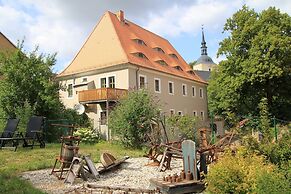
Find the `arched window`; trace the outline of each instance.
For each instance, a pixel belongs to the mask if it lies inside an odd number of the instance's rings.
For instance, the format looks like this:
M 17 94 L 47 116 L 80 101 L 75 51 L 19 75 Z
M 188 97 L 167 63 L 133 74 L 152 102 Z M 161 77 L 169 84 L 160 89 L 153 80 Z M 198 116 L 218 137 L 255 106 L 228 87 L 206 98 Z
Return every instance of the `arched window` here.
M 145 42 L 143 40 L 139 39 L 134 39 L 132 40 L 138 44 L 143 45 L 145 45 L 146 46 Z
M 165 53 L 163 49 L 159 47 L 154 47 L 156 48 L 152 48 L 155 50 L 162 53 Z
M 135 52 L 137 53 L 132 53 L 133 55 L 139 57 L 139 58 L 148 59 L 144 54 L 140 52 Z
M 159 61 L 154 61 L 156 62 L 160 64 L 160 65 L 167 66 L 168 64 L 163 60 L 157 60 Z

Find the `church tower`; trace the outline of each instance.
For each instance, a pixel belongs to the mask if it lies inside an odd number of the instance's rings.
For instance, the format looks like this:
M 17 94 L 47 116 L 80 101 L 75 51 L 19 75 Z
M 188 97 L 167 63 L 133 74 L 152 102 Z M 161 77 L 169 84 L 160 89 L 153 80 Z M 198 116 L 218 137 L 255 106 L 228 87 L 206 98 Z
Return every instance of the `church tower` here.
M 202 26 L 202 34 L 201 51 L 201 55 L 197 60 L 193 67 L 194 70 L 203 71 L 212 71 L 213 69 L 216 65 L 213 61 L 207 54 L 207 48 L 204 34 L 204 30 Z

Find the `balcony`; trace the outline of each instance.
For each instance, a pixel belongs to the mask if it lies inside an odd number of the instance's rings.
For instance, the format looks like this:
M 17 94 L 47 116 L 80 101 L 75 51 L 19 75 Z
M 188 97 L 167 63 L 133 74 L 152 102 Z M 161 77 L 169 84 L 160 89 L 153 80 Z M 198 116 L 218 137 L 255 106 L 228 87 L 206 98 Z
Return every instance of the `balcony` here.
M 105 101 L 115 101 L 121 98 L 127 94 L 128 90 L 123 89 L 111 88 L 98 88 L 100 89 L 86 90 L 85 90 L 78 92 L 79 102 L 82 103 L 93 103 Z

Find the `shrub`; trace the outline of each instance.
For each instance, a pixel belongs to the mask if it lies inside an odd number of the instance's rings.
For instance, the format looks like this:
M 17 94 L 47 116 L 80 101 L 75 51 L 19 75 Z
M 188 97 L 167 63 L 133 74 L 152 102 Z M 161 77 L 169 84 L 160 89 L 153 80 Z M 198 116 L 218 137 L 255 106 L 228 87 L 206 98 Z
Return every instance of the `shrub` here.
M 67 125 L 71 125 L 85 127 L 91 127 L 91 123 L 88 117 L 85 113 L 81 115 L 78 115 L 76 111 L 72 109 L 65 109 L 58 113 L 59 115 L 60 116 L 56 119 L 51 120 L 48 118 L 46 122 L 46 138 L 48 142 L 54 142 L 58 141 L 61 136 L 65 135 L 69 135 L 68 132 L 68 128 L 66 127 L 59 127 L 51 126 L 52 123 L 62 124 Z
M 142 143 L 146 142 L 148 138 L 146 136 L 151 130 L 151 119 L 155 117 L 159 114 L 158 104 L 154 101 L 152 97 L 147 91 L 143 90 L 139 90 L 137 91 L 133 91 L 128 94 L 126 98 L 122 99 L 120 102 L 110 114 L 109 117 L 109 127 L 112 131 L 113 135 L 117 136 L 122 143 L 124 145 L 128 147 L 141 147 Z
M 174 115 L 167 118 L 167 128 L 169 129 L 168 131 L 170 136 L 176 140 L 183 138 L 190 139 L 196 141 L 198 140 L 197 135 L 197 130 L 199 121 L 200 121 L 198 117 L 191 116 L 187 115 L 182 116 L 178 115 Z
M 91 144 L 97 143 L 100 139 L 100 135 L 99 133 L 94 131 L 90 128 L 80 128 L 75 132 L 74 133 L 75 136 L 80 136 L 81 138 L 81 142 Z
M 207 191 L 211 193 L 288 193 L 288 182 L 282 174 L 278 171 L 274 165 L 266 163 L 265 159 L 261 156 L 256 155 L 247 153 L 245 149 L 240 148 L 235 156 L 228 152 L 215 164 L 210 165 L 210 170 L 207 176 L 206 180 L 208 184 Z

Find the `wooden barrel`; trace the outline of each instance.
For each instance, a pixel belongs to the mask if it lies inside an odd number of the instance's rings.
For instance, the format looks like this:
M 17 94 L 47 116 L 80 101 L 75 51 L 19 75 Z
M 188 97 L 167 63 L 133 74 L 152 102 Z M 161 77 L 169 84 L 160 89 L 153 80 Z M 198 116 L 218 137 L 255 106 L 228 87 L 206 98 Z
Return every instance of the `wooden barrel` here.
M 61 159 L 65 161 L 71 162 L 74 156 L 76 156 L 78 154 L 79 146 L 75 146 L 65 145 L 64 143 L 62 150 Z

